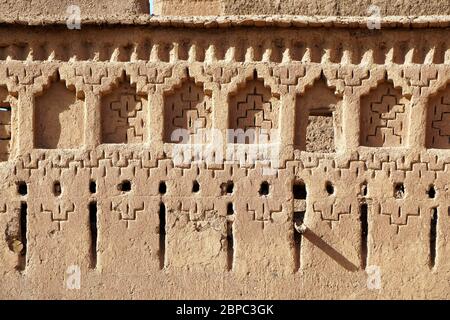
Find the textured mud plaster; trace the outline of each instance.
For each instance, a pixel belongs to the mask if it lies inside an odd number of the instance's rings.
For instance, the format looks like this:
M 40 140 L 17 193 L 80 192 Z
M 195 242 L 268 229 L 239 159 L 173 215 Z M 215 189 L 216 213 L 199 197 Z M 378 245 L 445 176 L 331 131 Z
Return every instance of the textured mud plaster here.
M 201 15 L 219 15 L 224 13 L 222 1 L 220 0 L 198 0 L 200 1 L 192 0 L 154 0 L 154 14 L 159 15 L 178 15 L 182 16 Z
M 246 15 L 281 14 L 304 15 L 345 16 L 369 16 L 368 9 L 371 5 L 375 5 L 379 7 L 381 15 L 405 15 L 409 16 L 428 15 L 441 15 L 450 14 L 450 6 L 448 1 L 436 0 L 419 0 L 417 1 L 409 0 L 320 0 L 310 1 L 312 0 L 156 0 L 155 10 L 155 14 L 168 15 Z
M 448 17 L 388 17 L 381 21 L 381 31 L 367 29 L 367 19 L 299 16 L 153 17 L 146 15 L 123 15 L 119 18 L 84 18 L 81 30 L 68 30 L 65 19 L 38 14 L 19 19 L 1 19 L 0 43 L 0 298 L 196 299 L 421 298 L 449 298 L 450 256 L 449 175 L 450 159 L 450 21 Z M 274 168 L 267 168 L 267 157 L 253 163 L 256 140 L 239 141 L 224 134 L 230 129 L 257 132 L 273 128 L 280 136 L 268 134 Z M 211 148 L 195 135 L 211 128 L 223 134 L 223 145 L 213 156 L 196 152 Z M 215 163 L 221 152 L 239 149 L 242 156 L 233 161 Z M 104 9 L 109 13 L 118 8 L 135 8 L 129 1 Z M 180 129 L 187 132 L 188 139 L 174 140 L 171 134 Z M 22 2 L 1 2 L 17 11 L 26 9 Z M 198 153 L 179 153 L 180 148 Z
M 76 5 L 80 7 L 82 17 L 132 16 L 139 14 L 149 13 L 149 0 L 98 0 L 94 1 L 90 0 L 18 0 L 14 1 L 8 0 L 0 0 L 0 17 L 10 19 L 21 18 L 19 19 L 45 17 L 65 17 L 67 9 L 70 5 Z

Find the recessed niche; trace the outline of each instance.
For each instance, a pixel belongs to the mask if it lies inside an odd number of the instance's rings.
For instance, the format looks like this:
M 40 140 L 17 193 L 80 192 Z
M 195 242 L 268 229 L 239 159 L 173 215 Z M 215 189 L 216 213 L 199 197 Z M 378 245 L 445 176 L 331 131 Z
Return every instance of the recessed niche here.
M 27 195 L 28 191 L 27 185 L 26 182 L 22 181 L 19 181 L 17 184 L 17 193 L 22 196 L 23 196 Z
M 62 190 L 61 183 L 59 181 L 55 181 L 53 185 L 53 194 L 56 196 L 60 196 L 62 194 Z
M 123 181 L 118 185 L 118 189 L 123 192 L 127 192 L 131 191 L 131 182 L 129 180 L 125 180 Z
M 327 193 L 329 194 L 327 195 L 332 195 L 336 192 L 335 191 L 333 184 L 329 181 L 327 182 L 326 183 L 325 188 Z
M 102 98 L 101 107 L 102 112 L 101 121 L 102 142 L 116 144 L 132 144 L 145 142 L 146 136 L 147 99 L 136 93 L 136 88 L 130 84 L 128 80 L 122 78 L 122 83 L 109 94 Z
M 229 98 L 229 129 L 231 129 L 228 136 L 228 143 L 245 144 L 250 144 L 261 143 L 263 139 L 265 143 L 269 143 L 273 138 L 270 130 L 278 128 L 279 112 L 279 99 L 273 95 L 269 87 L 265 85 L 264 81 L 258 78 L 255 71 L 254 79 L 247 82 L 244 87 L 237 92 L 232 94 Z
M 89 190 L 91 194 L 92 194 L 96 193 L 97 189 L 96 182 L 92 180 L 89 183 Z
M 221 187 L 221 194 L 224 195 L 229 195 L 233 194 L 234 190 L 234 183 L 233 181 L 229 181 L 225 183 L 222 183 L 220 187 Z
M 293 186 L 293 191 L 294 199 L 299 200 L 304 200 L 307 198 L 307 194 L 306 185 L 301 181 L 297 181 L 299 182 L 295 182 Z
M 35 147 L 41 149 L 74 149 L 80 147 L 84 141 L 84 121 L 85 117 L 84 104 L 83 100 L 77 98 L 76 94 L 67 88 L 64 82 L 56 81 L 40 96 L 36 97 L 35 102 L 34 121 L 35 123 L 34 136 Z
M 336 145 L 342 142 L 343 137 L 342 132 L 342 127 L 339 115 L 341 99 L 336 96 L 335 89 L 328 86 L 326 78 L 322 75 L 319 79 L 316 80 L 312 86 L 306 89 L 305 94 L 297 96 L 296 100 L 295 119 L 295 133 L 294 142 L 297 149 L 304 150 L 308 152 L 325 153 L 332 153 L 336 151 Z
M 434 185 L 430 185 L 428 190 L 427 192 L 428 196 L 430 199 L 434 199 L 436 196 L 436 191 Z
M 192 190 L 193 193 L 198 193 L 200 190 L 200 183 L 199 185 L 198 181 L 193 181 Z
M 260 186 L 259 193 L 261 196 L 265 196 L 269 195 L 270 190 L 270 186 L 268 182 L 267 181 L 263 181 L 265 182 L 262 182 Z
M 403 183 L 398 183 L 394 184 L 394 197 L 397 199 L 401 199 L 405 197 L 405 188 Z
M 233 202 L 232 204 L 231 202 L 227 204 L 227 215 L 233 215 L 234 213 L 234 207 Z
M 318 115 L 311 114 L 309 117 L 308 122 L 306 137 L 306 151 L 310 152 L 331 153 L 335 152 L 334 133 L 334 127 L 333 114 L 330 112 L 325 112 L 325 113 Z

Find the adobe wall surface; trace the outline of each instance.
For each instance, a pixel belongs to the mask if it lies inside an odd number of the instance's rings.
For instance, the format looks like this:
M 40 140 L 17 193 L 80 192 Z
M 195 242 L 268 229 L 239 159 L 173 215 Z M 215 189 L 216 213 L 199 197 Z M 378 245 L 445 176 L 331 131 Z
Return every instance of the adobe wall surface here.
M 94 298 L 132 299 L 152 298 L 257 299 L 354 298 L 449 298 L 450 254 L 449 178 L 450 158 L 450 88 L 449 19 L 386 19 L 379 30 L 368 30 L 366 19 L 244 18 L 230 18 L 184 19 L 151 18 L 99 25 L 94 21 L 83 23 L 81 30 L 68 30 L 63 20 L 40 26 L 3 23 L 0 29 L 0 276 L 0 298 Z M 228 138 L 228 129 L 268 134 L 266 143 Z M 214 129 L 218 140 L 199 136 Z M 179 132 L 189 134 L 178 144 Z
M 450 2 L 447 0 L 420 0 L 416 1 L 394 0 L 390 1 L 386 0 L 318 0 L 314 1 L 308 0 L 155 0 L 155 14 L 162 15 L 259 15 L 281 14 L 302 15 L 310 16 L 314 15 L 333 16 L 367 16 L 374 13 L 372 11 L 368 14 L 368 10 L 371 5 L 379 6 L 380 14 L 384 16 L 390 15 L 407 16 L 434 15 L 446 15 L 450 14 Z
M 154 14 L 157 15 L 192 16 L 196 16 L 219 15 L 223 13 L 223 4 L 221 0 L 208 0 L 192 1 L 180 0 L 176 1 L 158 0 L 154 0 Z
M 90 17 L 127 16 L 133 16 L 139 14 L 149 13 L 149 1 L 147 0 L 61 0 L 24 0 L 6 1 L 0 1 L 0 17 L 11 19 L 36 19 L 48 17 L 58 17 L 63 18 L 67 16 L 67 10 L 69 6 L 74 5 L 81 7 L 81 17 Z

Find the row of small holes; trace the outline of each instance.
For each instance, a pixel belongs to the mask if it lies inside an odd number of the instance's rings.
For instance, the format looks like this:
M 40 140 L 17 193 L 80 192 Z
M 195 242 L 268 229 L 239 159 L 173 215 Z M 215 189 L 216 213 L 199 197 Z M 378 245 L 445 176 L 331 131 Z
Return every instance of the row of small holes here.
M 27 195 L 28 191 L 27 184 L 23 181 L 19 181 L 17 184 L 17 191 L 19 195 L 23 196 Z M 55 196 L 60 196 L 62 192 L 62 188 L 60 183 L 59 181 L 55 181 L 53 185 L 53 192 Z M 90 181 L 89 188 L 90 192 L 92 193 L 96 193 L 96 184 L 94 181 Z
M 306 200 L 307 196 L 307 192 L 306 185 L 302 182 L 296 182 L 293 186 L 293 191 L 294 199 L 299 200 Z M 328 181 L 325 185 L 325 189 L 328 194 L 331 195 L 335 193 L 334 187 L 332 183 Z
M 307 196 L 307 192 L 305 184 L 302 182 L 294 183 L 293 189 L 294 199 L 299 200 L 305 200 Z M 403 183 L 396 183 L 394 186 L 394 197 L 398 199 L 404 198 L 405 192 L 405 188 Z M 231 195 L 234 190 L 234 182 L 230 181 L 221 185 L 222 193 L 223 194 Z M 28 194 L 27 184 L 23 181 L 17 182 L 17 191 L 19 195 L 24 196 Z M 270 192 L 270 184 L 265 180 L 260 186 L 259 193 L 262 196 L 267 196 Z M 131 181 L 126 180 L 117 186 L 119 190 L 125 192 L 131 191 Z M 55 196 L 60 196 L 62 192 L 62 188 L 59 181 L 55 181 L 53 188 L 53 192 Z M 330 195 L 334 194 L 334 187 L 331 182 L 327 182 L 325 188 L 328 194 Z M 433 199 L 436 195 L 435 187 L 431 185 L 427 192 L 428 197 Z M 166 183 L 162 181 L 159 186 L 159 193 L 164 195 L 167 191 Z M 192 192 L 197 193 L 200 191 L 200 185 L 197 181 L 193 181 Z M 96 193 L 96 185 L 95 181 L 90 181 L 89 188 L 90 193 Z M 363 183 L 361 187 L 363 197 L 367 195 L 367 183 Z
M 396 183 L 394 186 L 394 197 L 398 199 L 401 199 L 405 197 L 405 187 L 403 183 Z M 436 196 L 436 190 L 434 186 L 435 185 L 430 185 L 426 193 L 430 199 L 434 199 Z

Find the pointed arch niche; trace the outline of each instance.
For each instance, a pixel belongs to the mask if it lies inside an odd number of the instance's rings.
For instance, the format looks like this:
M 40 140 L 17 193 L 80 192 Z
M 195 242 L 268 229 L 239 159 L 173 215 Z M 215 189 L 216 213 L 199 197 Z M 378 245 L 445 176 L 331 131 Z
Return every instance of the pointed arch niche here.
M 235 132 L 228 136 L 228 142 L 246 144 L 258 143 L 258 138 L 264 137 L 265 142 L 271 142 L 270 130 L 279 128 L 279 120 L 280 106 L 279 99 L 273 95 L 270 87 L 265 86 L 264 81 L 258 78 L 255 73 L 252 79 L 246 82 L 244 87 L 229 96 L 229 124 L 228 128 Z
M 202 84 L 196 84 L 194 78 L 185 78 L 179 86 L 174 88 L 174 90 L 165 93 L 164 102 L 164 143 L 186 143 L 192 140 L 193 136 L 201 129 L 209 129 L 212 127 L 211 106 L 211 95 L 204 93 L 204 88 Z M 175 138 L 172 139 L 172 135 L 176 129 L 186 130 L 190 137 L 181 141 L 172 141 L 177 139 Z
M 147 134 L 147 114 L 148 98 L 142 95 L 138 95 L 135 86 L 130 84 L 129 80 L 124 74 L 117 86 L 109 93 L 101 98 L 101 131 L 102 143 L 109 144 L 130 144 L 145 143 Z
M 60 81 L 58 77 L 50 86 L 39 95 L 35 97 L 34 118 L 34 139 L 35 147 L 41 149 L 75 149 L 80 147 L 84 142 L 84 133 L 85 105 L 84 98 L 78 98 L 75 92 L 67 88 L 64 81 Z
M 399 89 L 396 89 L 391 81 L 384 81 L 366 95 L 361 98 L 360 144 L 363 146 L 374 147 L 400 147 L 405 145 L 409 118 L 410 106 L 409 99 L 404 97 Z
M 312 87 L 306 89 L 305 94 L 297 96 L 296 103 L 294 143 L 299 150 L 304 150 L 308 152 L 329 153 L 335 152 L 337 146 L 339 145 L 342 138 L 342 127 L 338 107 L 342 99 L 336 97 L 334 90 L 328 86 L 324 77 L 322 77 L 315 81 Z
M 434 96 L 430 98 L 427 107 L 427 118 L 426 141 L 427 148 L 446 149 L 450 149 L 450 83 L 445 88 L 441 90 Z

